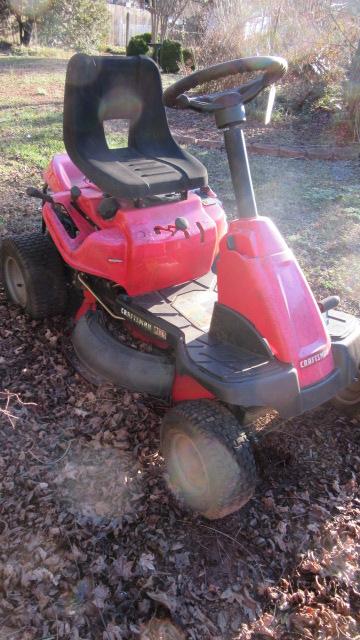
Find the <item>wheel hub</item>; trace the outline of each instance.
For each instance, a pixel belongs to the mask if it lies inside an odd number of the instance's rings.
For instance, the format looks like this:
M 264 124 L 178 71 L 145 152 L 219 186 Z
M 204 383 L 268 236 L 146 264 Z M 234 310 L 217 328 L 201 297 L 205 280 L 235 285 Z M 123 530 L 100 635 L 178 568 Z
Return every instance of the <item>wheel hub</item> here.
M 199 450 L 193 440 L 185 434 L 178 434 L 173 441 L 171 456 L 172 466 L 183 487 L 190 493 L 203 494 L 207 489 L 209 482 L 205 464 Z
M 12 256 L 8 256 L 5 262 L 4 269 L 4 276 L 8 290 L 14 302 L 25 308 L 27 302 L 27 294 L 24 276 L 17 261 Z

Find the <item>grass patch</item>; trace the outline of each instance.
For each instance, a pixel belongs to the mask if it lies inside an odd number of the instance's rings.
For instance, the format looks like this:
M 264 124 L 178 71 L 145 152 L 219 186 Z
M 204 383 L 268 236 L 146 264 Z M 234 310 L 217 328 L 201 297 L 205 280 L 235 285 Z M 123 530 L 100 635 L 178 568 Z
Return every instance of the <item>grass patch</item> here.
M 100 50 L 100 53 L 103 53 L 115 55 L 126 55 L 126 47 L 116 46 L 110 45 L 112 46 L 107 46 L 102 50 Z
M 2 133 L 0 143 L 0 152 L 3 157 L 40 168 L 44 168 L 53 154 L 63 150 L 62 133 L 62 115 L 60 110 L 49 111 L 48 107 L 44 108 L 33 108 L 29 107 L 18 110 L 16 119 L 12 110 L 8 111 L 5 116 L 1 116 Z
M 25 58 L 34 57 L 40 59 L 46 58 L 55 59 L 69 59 L 74 53 L 74 51 L 68 50 L 62 48 L 50 47 L 44 47 L 38 46 L 28 47 L 17 45 L 11 44 L 10 47 L 11 47 L 6 55 L 10 55 L 12 59 L 13 58 L 17 58 L 21 59 Z

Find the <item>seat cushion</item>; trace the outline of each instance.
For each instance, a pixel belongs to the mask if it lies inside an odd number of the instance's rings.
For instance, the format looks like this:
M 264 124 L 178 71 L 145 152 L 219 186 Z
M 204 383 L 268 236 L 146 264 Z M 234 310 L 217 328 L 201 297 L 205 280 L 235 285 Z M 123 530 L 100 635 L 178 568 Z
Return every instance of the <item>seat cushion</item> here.
M 181 158 L 172 156 L 154 158 L 144 155 L 131 148 L 115 150 L 109 150 L 105 157 L 102 153 L 92 155 L 91 159 L 87 159 L 83 166 L 89 179 L 90 179 L 105 192 L 118 198 L 140 198 L 174 192 L 183 192 L 207 184 L 206 173 L 202 172 L 203 166 L 184 150 Z M 204 174 L 200 181 L 200 173 Z
M 77 54 L 69 62 L 66 81 L 64 112 L 64 140 L 67 152 L 74 163 L 98 187 L 111 196 L 134 199 L 174 192 L 182 192 L 207 185 L 207 172 L 202 164 L 179 146 L 171 136 L 162 100 L 161 80 L 158 68 L 152 60 L 146 56 L 126 57 L 105 57 Z M 107 119 L 129 120 L 128 148 L 110 149 L 107 145 L 103 122 Z

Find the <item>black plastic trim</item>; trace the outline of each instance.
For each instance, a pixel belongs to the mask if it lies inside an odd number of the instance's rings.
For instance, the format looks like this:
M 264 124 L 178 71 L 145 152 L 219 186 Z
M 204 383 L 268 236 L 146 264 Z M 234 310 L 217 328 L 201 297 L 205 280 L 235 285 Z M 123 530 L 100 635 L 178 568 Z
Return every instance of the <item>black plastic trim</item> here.
M 179 343 L 176 351 L 177 369 L 180 373 L 189 375 L 210 391 L 225 403 L 241 406 L 261 406 L 274 408 L 284 417 L 289 417 L 301 413 L 300 391 L 296 369 L 289 365 L 274 360 L 264 365 L 258 373 L 253 373 L 247 377 L 243 377 L 237 382 L 225 382 L 203 370 L 195 363 L 190 358 L 184 343 Z
M 360 324 L 358 324 L 351 333 L 339 340 L 332 342 L 332 348 L 335 364 L 341 373 L 341 389 L 345 388 L 350 385 L 359 374 L 360 358 Z
M 319 383 L 300 389 L 297 372 L 295 368 L 290 365 L 284 364 L 274 359 L 262 367 L 257 374 L 254 370 L 244 379 L 224 383 L 216 377 L 200 369 L 190 358 L 184 343 L 179 343 L 177 350 L 177 368 L 180 372 L 190 375 L 224 402 L 238 406 L 259 406 L 270 407 L 278 411 L 283 418 L 294 417 L 323 404 L 331 399 L 341 390 L 350 385 L 359 374 L 360 358 L 360 324 L 352 315 L 341 313 L 342 318 L 352 330 L 343 333 L 343 337 L 332 340 L 332 350 L 336 367 L 332 373 Z
M 241 348 L 245 348 L 252 352 L 256 353 L 263 356 L 267 359 L 273 359 L 273 354 L 267 343 L 259 333 L 254 325 L 242 315 L 229 307 L 220 303 L 216 302 L 214 306 L 210 329 L 210 335 L 214 337 L 218 340 Z

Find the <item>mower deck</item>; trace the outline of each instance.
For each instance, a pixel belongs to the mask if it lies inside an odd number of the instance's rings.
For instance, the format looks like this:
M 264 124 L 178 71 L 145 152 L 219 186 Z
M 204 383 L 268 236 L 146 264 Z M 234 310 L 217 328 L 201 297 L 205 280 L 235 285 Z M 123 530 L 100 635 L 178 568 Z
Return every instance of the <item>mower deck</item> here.
M 336 367 L 332 373 L 319 383 L 300 389 L 297 371 L 291 364 L 282 363 L 274 357 L 267 343 L 245 318 L 216 301 L 216 279 L 213 273 L 209 273 L 202 278 L 135 298 L 115 293 L 112 283 L 81 274 L 80 280 L 114 319 L 126 321 L 142 334 L 171 347 L 171 351 L 162 353 L 171 361 L 175 355 L 177 372 L 191 377 L 224 402 L 235 405 L 273 407 L 284 417 L 294 416 L 325 402 L 335 395 L 338 389 L 346 386 L 354 377 L 360 357 L 360 325 L 353 316 L 336 310 L 327 313 L 325 320 L 332 340 L 332 346 Z M 91 325 L 84 317 L 84 327 L 90 340 Z M 80 320 L 76 336 L 80 335 L 82 325 Z M 86 354 L 82 361 L 86 362 Z

